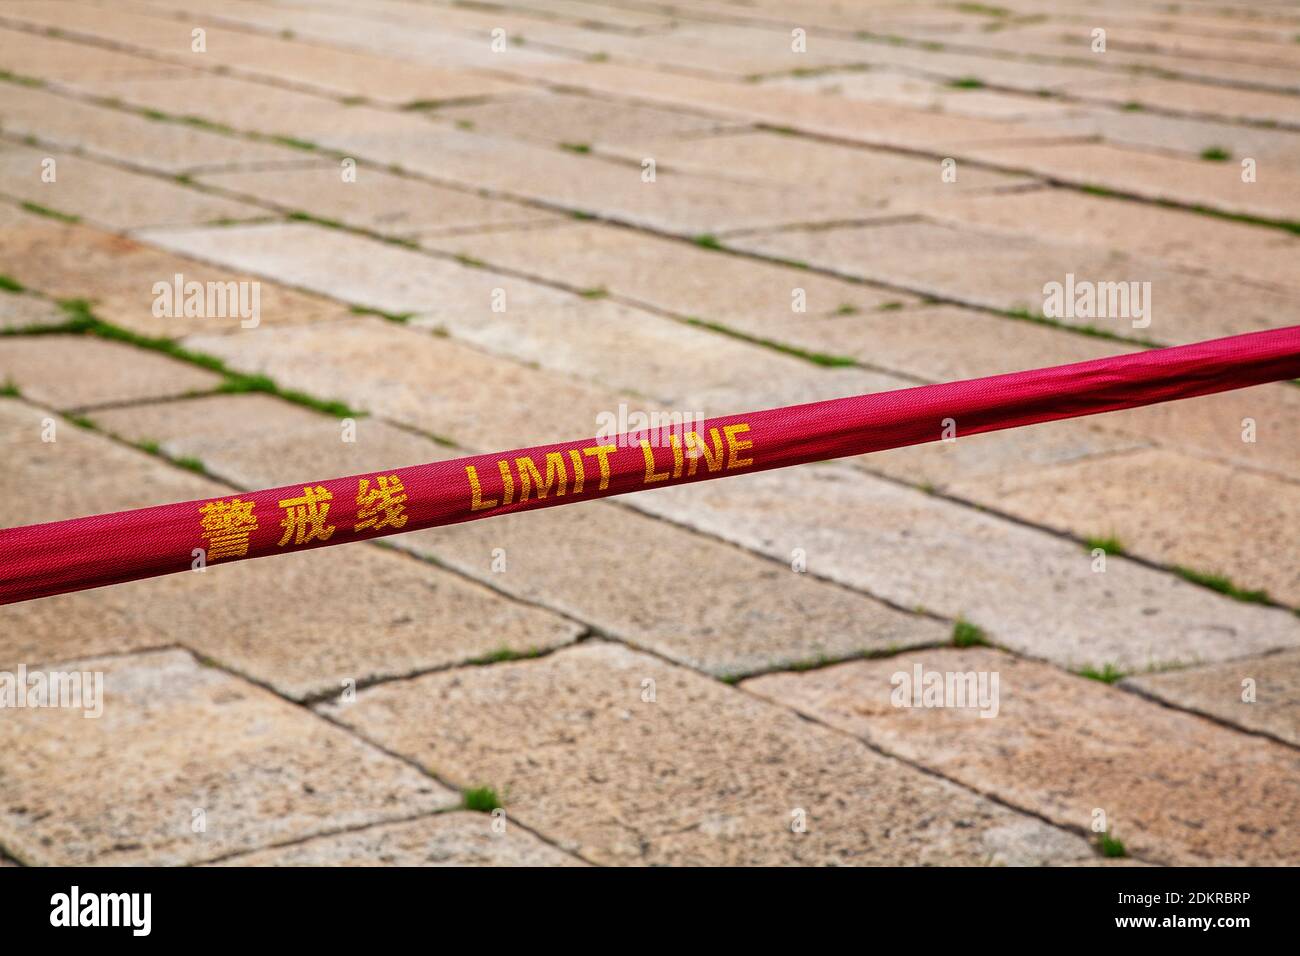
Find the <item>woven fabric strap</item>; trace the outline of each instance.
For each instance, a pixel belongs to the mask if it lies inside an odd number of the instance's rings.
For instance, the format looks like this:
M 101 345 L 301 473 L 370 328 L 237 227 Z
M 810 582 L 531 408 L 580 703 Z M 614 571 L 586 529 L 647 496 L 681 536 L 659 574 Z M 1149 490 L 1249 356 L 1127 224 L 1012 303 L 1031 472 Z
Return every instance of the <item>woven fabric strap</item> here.
M 520 449 L 180 503 L 0 530 L 0 603 L 9 603 L 233 561 L 361 540 L 537 508 L 871 452 L 896 447 L 1163 402 L 1300 377 L 1300 326 L 1068 365 L 753 412 L 611 436 Z

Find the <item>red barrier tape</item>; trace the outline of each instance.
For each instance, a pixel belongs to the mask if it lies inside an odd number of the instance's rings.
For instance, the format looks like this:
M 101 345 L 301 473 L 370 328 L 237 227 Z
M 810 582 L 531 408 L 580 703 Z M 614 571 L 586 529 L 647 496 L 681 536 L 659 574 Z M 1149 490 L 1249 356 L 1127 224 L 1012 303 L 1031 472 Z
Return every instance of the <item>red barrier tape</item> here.
M 209 564 L 302 550 L 635 491 L 853 455 L 941 439 L 946 424 L 960 436 L 1197 396 L 1300 376 L 1300 326 L 1068 365 L 716 418 L 682 432 L 659 433 L 653 443 L 640 431 L 606 442 L 591 439 L 476 456 L 349 477 L 4 530 L 0 532 L 0 605 L 191 569 L 200 550 Z

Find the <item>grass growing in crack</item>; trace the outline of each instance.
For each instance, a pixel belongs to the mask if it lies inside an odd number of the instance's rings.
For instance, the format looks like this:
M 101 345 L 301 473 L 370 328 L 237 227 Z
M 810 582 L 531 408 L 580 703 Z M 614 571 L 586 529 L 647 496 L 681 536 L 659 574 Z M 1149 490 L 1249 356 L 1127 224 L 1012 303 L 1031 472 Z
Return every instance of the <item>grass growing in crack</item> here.
M 1085 548 L 1090 551 L 1099 549 L 1109 555 L 1122 555 L 1126 552 L 1123 543 L 1116 537 L 1112 535 L 1101 537 L 1089 537 L 1085 539 Z
M 1121 343 L 1126 345 L 1159 348 L 1161 343 L 1135 336 L 1125 336 L 1093 325 L 1069 323 L 1032 312 L 1024 308 L 1003 310 L 992 310 L 999 314 L 1018 320 L 1031 322 L 1095 338 Z
M 993 17 L 1007 17 L 1011 16 L 1013 11 L 1006 8 L 976 3 L 964 3 L 956 4 L 955 9 L 964 13 Z
M 712 250 L 722 250 L 724 247 L 718 238 L 711 234 L 701 234 L 694 237 L 692 241 L 699 247 Z
M 41 330 L 53 333 L 73 333 L 93 335 L 100 338 L 154 351 L 213 372 L 223 377 L 224 381 L 217 391 L 234 394 L 256 392 L 270 394 L 283 400 L 339 418 L 357 418 L 365 415 L 339 401 L 322 399 L 295 390 L 282 388 L 266 375 L 241 373 L 230 369 L 218 358 L 190 350 L 171 340 L 147 336 L 107 323 L 94 316 L 89 301 L 82 299 L 66 299 L 58 303 L 68 317 L 67 323 Z
M 954 624 L 952 635 L 952 642 L 954 646 L 961 648 L 979 646 L 989 646 L 989 642 L 985 633 L 980 627 L 962 618 L 958 618 Z
M 1231 159 L 1231 153 L 1225 148 L 1218 146 L 1211 146 L 1204 149 L 1200 154 L 1201 160 L 1216 162 L 1223 162 Z
M 0 397 L 7 397 L 16 398 L 21 397 L 21 392 L 18 385 L 11 379 L 7 377 L 0 384 Z
M 473 130 L 476 127 L 472 120 L 465 119 L 459 119 L 455 121 L 455 126 L 459 129 L 467 131 Z
M 836 310 L 834 314 L 842 316 L 857 314 L 859 310 L 857 307 L 851 304 L 846 303 L 840 305 Z
M 1193 213 L 1232 222 L 1236 222 L 1281 230 L 1296 235 L 1300 235 L 1300 221 L 1267 218 L 1248 214 L 1227 212 L 1202 205 L 1182 203 L 1166 199 L 1153 199 L 1092 184 L 1087 184 L 1076 187 L 1085 194 L 1108 198 L 1135 199 L 1164 208 Z
M 0 273 L 0 290 L 11 293 L 21 293 L 25 291 L 25 287 L 21 283 L 9 276 Z
M 895 311 L 903 309 L 905 307 L 905 303 L 898 301 L 889 301 L 881 304 L 877 307 L 877 311 Z
M 466 810 L 478 812 L 489 813 L 497 809 L 503 808 L 504 804 L 493 787 L 477 787 L 468 789 L 463 793 L 463 805 Z
M 388 312 L 375 308 L 357 305 L 350 305 L 349 310 L 351 314 L 375 316 L 400 324 L 405 324 L 417 314 L 413 312 L 406 312 L 400 313 Z
M 416 99 L 405 104 L 400 108 L 406 111 L 428 111 L 437 109 L 442 101 L 430 99 Z
M 982 89 L 985 85 L 983 81 L 975 77 L 971 77 L 967 76 L 951 80 L 946 85 L 951 88 L 958 89 Z
M 1129 101 L 1123 104 L 1122 108 L 1124 111 L 1137 112 L 1143 111 L 1145 108 L 1141 102 L 1135 101 Z
M 39 204 L 27 201 L 22 201 L 21 208 L 30 213 L 68 223 L 77 223 L 81 221 L 79 216 L 64 213 Z
M 1122 858 L 1127 856 L 1127 851 L 1122 841 L 1105 833 L 1101 833 L 1098 837 L 1098 847 L 1103 857 L 1111 858 Z
M 45 81 L 37 78 L 16 74 L 6 70 L 0 70 L 0 81 L 12 83 L 19 85 L 35 88 L 41 88 L 45 86 Z
M 689 316 L 685 321 L 692 325 L 755 344 L 805 360 L 824 367 L 840 367 L 857 366 L 857 362 L 851 358 L 806 350 L 769 339 L 744 333 L 722 324 Z
M 319 150 L 318 145 L 312 142 L 299 139 L 291 136 L 275 135 L 268 137 L 269 141 L 291 148 L 302 151 L 315 152 Z
M 1203 572 L 1181 566 L 1174 566 L 1173 571 L 1181 577 L 1190 582 L 1210 589 L 1239 601 L 1247 603 L 1265 604 L 1272 603 L 1267 591 L 1242 589 L 1225 576 Z
M 574 153 L 582 155 L 588 154 L 592 151 L 590 145 L 585 143 L 577 143 L 561 142 L 559 145 L 561 149 Z
M 514 661 L 527 660 L 539 657 L 545 652 L 540 648 L 532 648 L 520 652 L 506 647 L 502 647 L 485 655 L 470 660 L 466 663 L 473 666 L 481 666 Z
M 200 475 L 207 476 L 209 473 L 202 461 L 195 457 L 189 456 L 183 456 L 178 458 L 168 459 L 175 465 Z
M 1077 672 L 1079 676 L 1107 684 L 1115 684 L 1126 675 L 1111 663 L 1107 663 L 1099 670 L 1092 667 L 1085 667 Z
M 328 228 L 342 230 L 347 228 L 346 224 L 338 220 L 320 217 L 304 211 L 293 211 L 286 216 L 291 221 L 308 223 L 317 225 Z
M 583 297 L 589 299 L 600 299 L 607 298 L 609 294 L 608 290 L 603 287 L 592 287 L 594 288 L 583 289 L 578 293 Z

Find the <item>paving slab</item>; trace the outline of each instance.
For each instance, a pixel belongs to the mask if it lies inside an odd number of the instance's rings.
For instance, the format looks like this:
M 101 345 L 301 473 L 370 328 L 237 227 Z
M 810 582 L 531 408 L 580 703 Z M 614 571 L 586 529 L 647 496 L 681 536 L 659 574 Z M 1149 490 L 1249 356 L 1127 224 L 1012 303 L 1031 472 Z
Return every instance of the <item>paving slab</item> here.
M 1292 295 L 1264 288 L 1234 284 L 1227 287 L 1233 308 L 1224 309 L 1225 280 L 1217 276 L 1192 275 L 1155 261 L 1095 246 L 1070 244 L 1022 234 L 1012 235 L 924 221 L 779 232 L 737 237 L 730 243 L 744 250 L 803 261 L 858 279 L 902 284 L 911 290 L 982 307 L 1039 314 L 1044 310 L 1047 283 L 1065 284 L 1070 274 L 1079 282 L 1151 283 L 1145 316 L 1059 316 L 1061 324 L 1095 327 L 1116 335 L 1173 345 L 1294 324 L 1299 314 Z
M 1300 746 L 1300 653 L 1286 652 L 1262 657 L 1247 658 L 1210 666 L 1128 678 L 1120 685 L 1183 710 L 1191 710 L 1254 732 L 1268 735 L 1295 746 Z
M 1230 86 L 1200 83 L 1177 79 L 1160 79 L 1143 76 L 1135 76 L 1110 83 L 1070 83 L 1060 88 L 1064 92 L 1084 98 L 1121 104 L 1135 102 L 1148 106 L 1200 116 L 1265 123 L 1295 124 L 1294 96 L 1283 93 L 1249 89 L 1235 89 Z M 1284 78 L 1294 83 L 1295 70 L 1291 68 Z
M 318 95 L 250 79 L 191 70 L 177 76 L 128 78 L 87 83 L 84 92 L 141 110 L 238 131 L 311 142 L 324 130 L 347 124 L 358 104 L 351 105 Z M 310 152 L 278 147 L 275 152 L 280 163 L 319 161 Z M 195 168 L 245 167 L 253 164 L 217 155 L 209 163 L 195 163 Z M 306 11 L 294 10 L 297 16 Z
M 201 182 L 273 205 L 287 212 L 301 213 L 392 236 L 428 235 L 518 227 L 566 221 L 557 214 L 525 205 L 489 199 L 473 193 L 436 186 L 429 183 L 361 165 L 346 167 L 340 161 L 314 167 L 283 168 L 218 172 L 199 177 Z
M 717 482 L 638 493 L 625 499 L 628 505 L 783 560 L 797 547 L 805 550 L 808 570 L 903 607 L 922 607 L 952 619 L 961 616 L 982 628 L 999 645 L 1073 669 L 1113 665 L 1128 672 L 1230 658 L 1300 644 L 1300 621 L 1288 611 L 1245 604 L 1122 558 L 1108 558 L 1105 573 L 1094 573 L 1090 553 L 1076 543 L 834 463 L 745 475 Z
M 92 46 L 71 40 L 8 28 L 0 28 L 0 68 L 13 75 L 47 81 L 85 83 L 143 77 L 172 77 L 183 74 L 182 69 L 170 64 L 120 51 Z
M 1108 428 L 1148 440 L 1176 451 L 1196 454 L 1270 473 L 1292 481 L 1296 475 L 1297 450 L 1300 446 L 1300 389 L 1288 384 L 1272 384 L 1110 413 L 1103 417 Z
M 944 641 L 949 630 L 939 622 L 894 611 L 874 601 L 668 523 L 607 503 L 593 503 L 407 534 L 391 539 L 392 545 L 474 578 L 501 592 L 554 609 L 612 635 L 691 666 L 724 676 Z M 154 440 L 168 456 L 199 458 L 209 471 L 241 487 L 272 487 L 314 476 L 325 477 L 450 458 L 461 453 L 372 418 L 356 422 L 356 442 L 342 443 L 338 421 L 267 396 L 225 395 L 104 412 L 94 416 L 99 425 L 133 441 Z M 284 649 L 284 656 L 312 663 L 313 674 L 331 673 L 319 664 L 323 651 L 295 646 Z M 323 633 L 324 625 L 284 623 L 285 632 Z M 555 562 L 555 542 L 562 541 L 574 560 Z M 239 644 L 239 653 L 267 656 L 268 649 Z M 277 651 L 276 687 L 285 688 L 284 668 Z M 371 642 L 366 627 L 355 628 L 359 644 Z M 610 548 L 610 541 L 635 542 L 635 546 Z M 646 561 L 647 554 L 672 556 L 670 560 Z M 522 636 L 510 649 L 529 650 Z M 210 643 L 214 655 L 232 650 Z M 427 651 L 440 654 L 441 640 Z
M 91 336 L 75 335 L 38 335 L 0 337 L 0 380 L 10 380 L 32 401 L 63 410 L 80 409 L 99 405 L 175 396 L 213 389 L 221 385 L 223 379 L 212 372 L 145 350 Z
M 198 862 L 271 843 L 300 839 L 339 828 L 384 822 L 454 805 L 457 796 L 425 775 L 311 714 L 220 670 L 200 665 L 189 653 L 176 650 L 66 663 L 62 669 L 103 673 L 103 715 L 95 720 L 68 708 L 15 710 L 0 726 L 0 775 L 6 782 L 0 816 L 0 840 L 20 861 L 46 865 L 172 865 Z
M 186 187 L 170 181 L 77 156 L 59 152 L 0 144 L 0 192 L 15 200 L 33 204 L 113 230 L 124 231 L 140 227 L 197 224 L 231 220 L 249 220 L 268 216 L 267 209 Z M 55 177 L 53 181 L 44 181 L 47 170 Z
M 1044 527 L 1056 528 L 1079 537 L 1116 537 L 1130 553 L 1166 566 L 1179 566 L 1226 577 L 1243 590 L 1265 590 L 1275 601 L 1300 606 L 1300 568 L 1286 559 L 1300 533 L 1300 484 L 1164 449 L 1146 449 L 990 476 L 969 476 L 952 482 L 951 493 Z
M 1048 236 L 1054 241 L 1099 246 L 1137 256 L 1158 259 L 1198 271 L 1231 275 L 1280 286 L 1297 286 L 1295 263 L 1300 250 L 1300 238 L 1280 231 L 1205 216 L 1197 213 L 1111 197 L 1091 195 L 1067 188 L 1051 188 L 990 196 L 973 196 L 939 207 L 931 204 L 924 211 L 930 217 L 1000 232 Z
M 973 158 L 1079 185 L 1104 188 L 1150 200 L 1171 202 L 1275 220 L 1300 221 L 1300 177 L 1285 170 L 1274 170 L 1252 182 L 1244 182 L 1239 162 L 1212 162 L 1106 144 L 1069 143 L 1053 145 L 992 145 L 972 147 L 968 151 Z
M 85 152 L 90 155 L 165 173 L 180 174 L 188 169 L 208 166 L 279 162 L 302 159 L 300 151 L 222 134 L 188 124 L 148 118 L 126 110 L 95 105 L 47 90 L 6 84 L 0 104 L 0 122 L 7 134 L 35 137 L 50 147 Z
M 1176 116 L 1133 107 L 1117 109 L 1112 106 L 1087 106 L 1073 102 L 1069 108 L 1057 115 L 1034 117 L 1035 125 L 1067 133 L 1098 137 L 1107 142 L 1146 149 L 1169 150 L 1198 157 L 1206 150 L 1214 148 L 1227 150 L 1238 164 L 1243 157 L 1252 157 L 1267 170 L 1292 170 L 1300 159 L 1300 136 L 1289 130 L 1264 128 L 1219 120 Z
M 35 295 L 0 292 L 0 330 L 8 331 L 28 329 L 47 328 L 61 325 L 67 322 L 67 313 L 55 303 Z
M 849 368 L 830 368 L 644 310 L 600 299 L 590 300 L 573 296 L 571 302 L 558 308 L 512 310 L 483 316 L 468 311 L 412 320 L 413 325 L 441 329 L 492 352 L 611 388 L 637 393 L 671 408 L 704 417 L 906 387 L 914 383 L 900 378 Z
M 780 325 L 773 320 L 769 334 L 774 341 L 815 352 L 848 357 L 872 367 L 887 369 L 928 381 L 952 381 L 1101 358 L 1133 351 L 1131 346 L 1045 325 L 951 305 L 891 308 L 819 316 L 789 315 Z
M 630 398 L 477 351 L 464 344 L 379 318 L 359 317 L 348 323 L 331 323 L 328 334 L 312 327 L 264 329 L 254 336 L 196 336 L 183 340 L 188 347 L 224 359 L 230 367 L 244 372 L 269 374 L 280 386 L 347 402 L 351 406 L 447 438 L 467 449 L 489 451 L 566 440 L 596 433 L 601 412 L 617 412 L 619 403 Z
M 739 257 L 670 239 L 646 235 L 601 224 L 578 223 L 528 234 L 485 237 L 464 236 L 431 241 L 427 244 L 449 252 L 472 256 L 492 265 L 583 289 L 601 289 L 641 305 L 721 323 L 746 334 L 777 339 L 794 324 L 846 309 L 867 312 L 888 304 L 915 302 L 907 295 L 813 274 L 801 269 Z M 803 290 L 807 312 L 795 313 L 796 290 Z
M 909 195 L 963 194 L 1022 186 L 1034 182 L 1034 178 L 973 167 L 960 174 L 955 183 L 944 183 L 939 161 L 762 130 L 745 130 L 702 137 L 652 139 L 639 144 L 645 152 L 616 151 L 629 158 L 654 157 L 663 168 L 723 176 L 743 181 L 773 183 L 827 191 L 843 198 L 845 219 L 858 210 L 890 210 Z
M 851 740 L 712 680 L 617 645 L 594 642 L 538 660 L 449 672 L 369 689 L 347 710 L 324 707 L 323 711 L 458 783 L 496 786 L 512 817 L 590 862 L 660 864 L 1038 863 L 1091 856 L 1082 839 L 1011 811 L 880 755 Z
M 1024 477 L 1044 468 L 1100 459 L 1150 446 L 1148 442 L 1107 429 L 1104 418 L 1091 417 L 1063 420 L 974 435 L 960 436 L 953 442 L 928 443 L 872 453 L 851 460 L 856 466 L 931 490 L 940 491 L 976 501 L 1002 513 L 1018 513 L 1002 506 L 1002 498 L 991 490 L 1003 475 Z
M 174 255 L 133 239 L 101 231 L 85 225 L 72 225 L 26 214 L 13 228 L 0 229 L 0 254 L 8 274 L 26 286 L 56 299 L 92 299 L 95 315 L 102 320 L 150 337 L 173 338 L 194 332 L 252 334 L 268 326 L 354 318 L 345 305 L 236 272 L 232 272 L 192 259 Z M 244 319 L 230 315 L 208 315 L 205 301 L 204 315 L 155 314 L 156 283 L 169 284 L 174 290 L 178 274 L 185 283 L 198 282 L 207 289 L 210 283 L 257 283 L 259 312 L 256 328 L 243 328 Z M 245 302 L 251 306 L 253 286 L 248 284 Z
M 700 136 L 737 128 L 733 121 L 698 113 L 567 93 L 540 91 L 495 97 L 483 103 L 444 107 L 436 112 L 436 118 L 492 135 L 522 139 L 553 145 L 563 144 L 629 148 L 664 138 L 673 139 Z M 654 154 L 641 151 L 638 157 Z
M 916 651 L 887 660 L 853 662 L 803 674 L 768 675 L 744 683 L 745 689 L 860 737 L 868 743 L 1061 826 L 1090 834 L 1096 809 L 1105 812 L 1107 832 L 1140 858 L 1173 865 L 1282 865 L 1293 861 L 1300 850 L 1300 755 L 1290 748 L 1224 728 L 1193 715 L 1161 707 L 1112 687 L 990 649 Z M 979 707 L 898 707 L 890 697 L 902 685 L 896 674 L 913 677 L 918 666 L 922 674 L 999 675 L 997 716 L 983 719 Z
M 784 77 L 768 80 L 765 85 L 835 97 L 914 107 L 969 117 L 1019 121 L 1051 119 L 1069 114 L 1072 105 L 1040 96 L 979 89 L 956 89 L 937 78 L 917 76 L 875 67 L 878 51 L 873 48 L 870 53 L 874 67 L 862 72 L 831 72 L 821 75 Z
M 508 824 L 502 833 L 493 831 L 493 816 L 468 812 L 447 812 L 424 817 L 414 821 L 382 825 L 309 839 L 300 843 L 264 849 L 226 859 L 219 865 L 240 867 L 347 866 L 437 867 L 442 866 L 566 867 L 583 865 L 580 860 L 546 843 L 522 828 Z
M 146 231 L 139 237 L 171 251 L 241 271 L 253 272 L 272 280 L 358 305 L 397 314 L 421 313 L 436 318 L 451 316 L 487 318 L 498 304 L 525 315 L 535 308 L 566 303 L 572 296 L 545 286 L 312 223 L 268 223 L 254 226 Z

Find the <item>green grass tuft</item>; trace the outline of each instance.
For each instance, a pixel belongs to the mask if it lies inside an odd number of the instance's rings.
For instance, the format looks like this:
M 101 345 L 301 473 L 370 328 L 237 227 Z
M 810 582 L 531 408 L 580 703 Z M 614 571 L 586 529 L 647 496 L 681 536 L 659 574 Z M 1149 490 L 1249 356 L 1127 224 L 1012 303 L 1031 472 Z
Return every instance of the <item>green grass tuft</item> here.
M 25 287 L 21 283 L 9 276 L 0 273 L 0 290 L 11 293 L 21 293 L 25 291 Z
M 487 813 L 502 808 L 503 804 L 495 789 L 490 787 L 478 787 L 466 790 L 463 795 L 464 808 L 471 811 Z
M 608 290 L 603 287 L 593 287 L 595 288 L 582 289 L 579 293 L 582 297 L 590 299 L 600 299 L 607 298 L 609 294 Z
M 1106 663 L 1101 670 L 1091 667 L 1085 667 L 1077 672 L 1079 676 L 1107 684 L 1115 684 L 1126 675 L 1111 663 Z
M 1203 150 L 1199 155 L 1202 160 L 1217 162 L 1223 162 L 1231 159 L 1231 153 L 1225 148 L 1218 146 L 1211 146 Z
M 979 78 L 967 76 L 951 80 L 947 84 L 950 88 L 961 89 L 979 89 L 984 88 L 985 84 Z
M 1112 535 L 1101 537 L 1089 537 L 1085 539 L 1085 547 L 1090 551 L 1098 549 L 1110 555 L 1122 555 L 1126 552 L 1123 543 L 1116 537 Z
M 717 237 L 711 234 L 701 234 L 694 237 L 692 241 L 699 247 L 712 250 L 722 250 L 724 246 Z
M 45 217 L 68 223 L 76 223 L 80 222 L 80 217 L 75 215 L 68 214 L 28 201 L 21 202 L 21 208 L 28 212 Z
M 284 146 L 302 151 L 313 152 L 320 150 L 318 145 L 312 142 L 289 136 L 279 135 L 269 136 L 270 141 Z
M 954 624 L 952 635 L 952 642 L 954 646 L 963 648 L 977 646 L 988 646 L 989 642 L 985 633 L 980 627 L 959 617 Z
M 1189 582 L 1208 588 L 1232 598 L 1246 603 L 1267 604 L 1273 602 L 1265 590 L 1249 590 L 1241 588 L 1225 576 L 1197 571 L 1193 569 L 1175 565 L 1174 572 Z
M 722 324 L 689 316 L 684 321 L 692 325 L 755 344 L 805 360 L 824 367 L 850 367 L 858 364 L 853 358 L 806 350 L 769 339 L 744 333 Z
M 1137 101 L 1129 101 L 1123 104 L 1122 109 L 1126 111 L 1135 112 L 1143 111 L 1145 108 L 1143 104 Z
M 559 145 L 561 149 L 574 153 L 584 155 L 591 153 L 591 148 L 589 144 L 583 143 L 577 143 L 561 142 Z
M 0 384 L 0 397 L 5 397 L 16 398 L 21 397 L 21 393 L 17 384 L 11 379 L 7 377 Z
M 353 314 L 375 316 L 400 324 L 405 324 L 417 313 L 409 312 L 399 313 L 389 312 L 375 308 L 357 305 L 351 305 L 348 310 Z
M 1101 833 L 1098 837 L 1098 847 L 1103 857 L 1111 858 L 1122 858 L 1127 856 L 1127 851 L 1122 841 L 1105 833 Z
M 1013 11 L 1006 8 L 971 2 L 964 2 L 955 4 L 955 9 L 961 12 L 977 15 L 993 17 L 1010 17 Z

